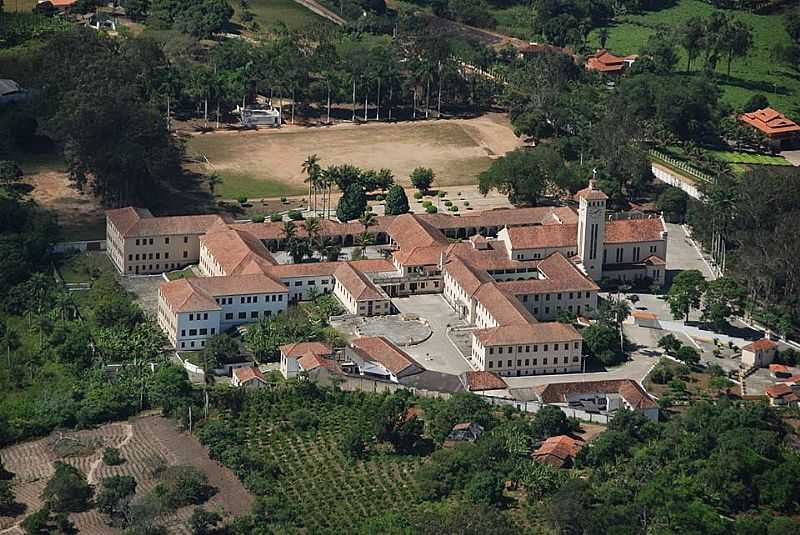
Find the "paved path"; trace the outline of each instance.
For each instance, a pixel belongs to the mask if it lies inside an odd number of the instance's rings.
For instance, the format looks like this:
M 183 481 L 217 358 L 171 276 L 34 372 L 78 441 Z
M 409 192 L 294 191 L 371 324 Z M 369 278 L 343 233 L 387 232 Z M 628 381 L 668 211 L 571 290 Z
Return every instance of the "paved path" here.
M 471 369 L 470 365 L 457 349 L 447 336 L 447 328 L 453 326 L 464 326 L 464 323 L 450 307 L 444 299 L 441 294 L 424 294 L 400 298 L 396 298 L 391 301 L 402 314 L 415 314 L 428 321 L 432 330 L 432 335 L 425 342 L 415 345 L 402 348 L 427 369 L 445 373 L 458 374 Z
M 346 20 L 326 7 L 313 0 L 295 0 L 295 2 L 305 7 L 315 13 L 339 26 L 343 26 L 346 24 Z

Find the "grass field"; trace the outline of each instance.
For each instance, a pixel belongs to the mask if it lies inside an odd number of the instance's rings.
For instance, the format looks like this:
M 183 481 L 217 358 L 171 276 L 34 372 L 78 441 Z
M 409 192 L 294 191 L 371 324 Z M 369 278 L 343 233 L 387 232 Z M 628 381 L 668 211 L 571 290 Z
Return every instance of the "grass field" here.
M 769 16 L 757 15 L 743 11 L 727 11 L 753 27 L 754 46 L 747 58 L 733 61 L 730 79 L 725 75 L 726 65 L 722 61 L 717 70 L 719 83 L 725 100 L 734 106 L 740 106 L 756 93 L 764 93 L 769 99 L 771 104 L 785 113 L 800 115 L 800 79 L 785 68 L 774 63 L 770 58 L 770 51 L 775 44 L 788 44 L 790 39 L 784 28 L 783 17 L 775 15 Z M 700 0 L 680 0 L 675 7 L 645 14 L 624 16 L 611 28 L 606 47 L 616 53 L 625 54 L 638 53 L 649 37 L 662 28 L 667 30 L 680 28 L 689 18 L 696 16 L 706 17 L 716 9 Z M 589 46 L 599 46 L 598 29 L 590 35 Z M 679 68 L 686 69 L 686 57 L 683 49 L 678 48 L 681 58 Z M 701 67 L 696 60 L 693 70 Z
M 308 9 L 291 0 L 249 0 L 249 9 L 262 29 L 268 29 L 279 23 L 283 23 L 291 30 L 307 28 L 312 24 L 319 23 L 328 24 L 327 20 L 317 15 Z M 231 4 L 235 12 L 234 20 L 241 22 L 239 15 L 242 9 L 239 0 L 232 0 Z
M 21 12 L 28 12 L 33 10 L 37 3 L 37 0 L 6 0 L 4 3 L 3 9 L 14 12 L 14 11 Z
M 490 9 L 491 14 L 495 17 L 497 24 L 494 30 L 500 33 L 521 39 L 530 40 L 534 33 L 532 29 L 532 23 L 534 15 L 534 11 L 527 5 L 516 5 L 506 8 L 494 8 Z
M 203 172 L 215 171 L 223 177 L 223 184 L 217 187 L 217 194 L 228 199 L 240 197 L 256 198 L 301 194 L 307 190 L 301 170 L 302 161 L 310 154 L 318 154 L 323 166 L 348 163 L 367 169 L 390 168 L 397 182 L 408 185 L 410 172 L 417 166 L 432 167 L 437 176 L 434 186 L 474 184 L 478 174 L 489 166 L 492 154 L 503 154 L 517 146 L 518 142 L 508 124 L 507 118 L 488 116 L 475 119 L 390 124 L 379 123 L 357 126 L 346 124 L 330 128 L 287 127 L 281 130 L 196 135 L 189 140 L 188 151 L 204 155 L 211 163 L 194 169 Z
M 729 163 L 738 164 L 765 165 L 788 166 L 792 165 L 784 157 L 780 156 L 765 155 L 731 151 L 710 151 L 714 156 Z
M 256 453 L 263 463 L 279 467 L 280 473 L 275 480 L 261 486 L 269 495 L 277 497 L 293 511 L 294 519 L 310 533 L 347 533 L 369 517 L 410 508 L 417 502 L 413 474 L 424 458 L 411 455 L 400 455 L 387 452 L 374 452 L 363 460 L 350 460 L 341 452 L 340 441 L 346 430 L 370 415 L 376 398 L 344 393 L 338 395 L 339 399 L 322 398 L 312 395 L 300 398 L 298 394 L 279 396 L 265 392 L 249 397 L 242 410 L 235 416 L 222 416 L 227 432 L 246 437 L 244 447 Z M 300 431 L 286 420 L 299 406 L 310 412 L 319 422 L 315 429 Z M 246 479 L 257 478 L 259 471 L 247 469 Z

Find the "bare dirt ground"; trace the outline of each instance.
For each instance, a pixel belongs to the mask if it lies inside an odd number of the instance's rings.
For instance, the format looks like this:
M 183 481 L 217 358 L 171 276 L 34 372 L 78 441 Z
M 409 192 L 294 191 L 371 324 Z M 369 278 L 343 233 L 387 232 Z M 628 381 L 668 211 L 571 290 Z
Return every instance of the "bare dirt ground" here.
M 204 506 L 208 509 L 220 512 L 226 520 L 248 512 L 252 504 L 252 498 L 232 472 L 208 457 L 208 452 L 196 439 L 176 428 L 174 422 L 156 415 L 149 415 L 122 422 L 107 424 L 96 429 L 74 432 L 55 432 L 46 438 L 9 447 L 0 452 L 6 468 L 15 474 L 14 489 L 17 501 L 27 506 L 26 512 L 15 518 L 0 517 L 0 533 L 24 533 L 18 525 L 26 516 L 41 507 L 39 496 L 53 472 L 52 462 L 61 460 L 77 467 L 84 473 L 91 484 L 96 484 L 104 478 L 114 475 L 131 475 L 137 480 L 137 495 L 145 494 L 155 485 L 153 470 L 164 465 L 189 464 L 203 471 L 217 492 Z M 80 533 L 94 535 L 114 534 L 120 532 L 107 525 L 105 516 L 94 510 L 72 514 L 71 518 Z M 189 533 L 185 523 L 193 509 L 190 505 L 179 510 L 164 521 L 169 533 Z M 101 458 L 104 447 L 117 447 L 126 462 L 118 466 L 106 466 Z
M 408 175 L 417 166 L 432 167 L 437 174 L 436 187 L 475 183 L 477 175 L 488 167 L 492 160 L 521 145 L 504 115 L 491 113 L 477 118 L 391 123 L 344 124 L 315 128 L 288 125 L 279 129 L 267 129 L 256 131 L 228 131 L 193 135 L 188 143 L 189 152 L 207 157 L 211 165 L 199 165 L 196 170 L 203 172 L 215 171 L 224 177 L 255 179 L 274 183 L 289 189 L 304 188 L 301 164 L 309 154 L 319 154 L 323 166 L 348 163 L 364 168 L 390 168 L 399 183 L 408 185 Z
M 82 194 L 72 187 L 65 172 L 47 170 L 30 174 L 25 177 L 25 182 L 34 187 L 30 196 L 42 207 L 55 213 L 67 239 L 72 240 L 102 238 L 105 233 L 103 229 L 105 220 L 104 210 L 97 200 L 90 195 Z

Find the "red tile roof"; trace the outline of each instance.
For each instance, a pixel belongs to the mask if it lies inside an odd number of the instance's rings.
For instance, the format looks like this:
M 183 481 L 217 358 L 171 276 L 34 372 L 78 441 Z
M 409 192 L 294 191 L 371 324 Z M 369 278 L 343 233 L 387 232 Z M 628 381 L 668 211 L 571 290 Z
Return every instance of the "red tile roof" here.
M 333 275 L 336 279 L 357 302 L 366 301 L 385 300 L 389 297 L 382 291 L 365 275 L 357 270 L 348 263 L 340 263 Z
M 365 337 L 357 338 L 351 341 L 351 346 L 360 351 L 362 356 L 369 360 L 379 363 L 393 374 L 397 376 L 413 367 L 418 367 L 420 371 L 425 370 L 415 360 L 393 343 L 384 337 L 376 336 L 378 337 Z
M 298 358 L 298 365 L 305 371 L 311 371 L 318 368 L 324 368 L 335 374 L 341 374 L 342 372 L 339 363 L 332 359 L 326 358 L 320 355 L 313 353 L 308 353 Z
M 595 53 L 587 56 L 586 61 L 586 69 L 591 70 L 608 73 L 614 73 L 621 72 L 626 66 L 626 61 L 635 61 L 639 56 L 633 55 L 622 57 L 614 55 L 604 49 L 598 49 Z
M 765 351 L 775 349 L 777 348 L 777 344 L 774 342 L 766 338 L 763 338 L 747 345 L 742 348 L 744 350 L 756 352 L 757 351 Z
M 190 278 L 177 279 L 179 280 L 165 282 L 160 285 L 159 291 L 163 299 L 174 313 L 221 310 L 221 308 L 212 297 L 205 292 L 199 291 L 190 283 Z
M 659 216 L 654 218 L 638 219 L 614 220 L 606 221 L 605 227 L 604 244 L 660 241 L 665 239 L 662 234 L 666 229 L 662 220 Z
M 586 188 L 582 189 L 575 194 L 575 198 L 581 199 L 582 198 L 588 200 L 607 200 L 608 196 L 602 191 L 596 188 L 595 182 L 593 179 L 589 181 L 589 184 Z
M 794 122 L 781 113 L 769 107 L 749 113 L 745 113 L 740 116 L 740 120 L 756 128 L 769 137 L 777 137 L 789 135 L 795 135 L 800 133 L 800 125 Z
M 473 247 L 469 242 L 462 242 L 451 244 L 446 250 L 445 257 L 458 257 L 473 268 L 477 270 L 493 270 L 526 268 L 535 265 L 528 262 L 523 262 L 511 259 L 505 246 L 504 242 L 496 240 L 490 240 L 486 242 L 487 248 L 478 250 Z
M 782 364 L 770 364 L 769 367 L 769 371 L 775 373 L 788 374 L 790 373 L 790 369 L 786 366 Z
M 537 460 L 560 467 L 565 465 L 574 459 L 583 445 L 583 441 L 566 435 L 560 435 L 558 436 L 550 437 L 534 452 L 533 456 Z
M 516 297 L 502 290 L 498 283 L 493 282 L 489 282 L 482 285 L 474 295 L 478 302 L 499 325 L 526 325 L 537 321 L 532 315 Z
M 289 293 L 287 287 L 279 282 L 263 274 L 254 274 L 250 275 L 237 275 L 233 276 L 185 278 L 161 283 L 160 291 L 165 301 L 174 312 L 208 311 L 221 309 L 214 298 L 224 296 L 262 294 L 284 294 Z
M 656 314 L 651 312 L 638 310 L 634 310 L 631 314 L 632 317 L 639 319 L 654 320 L 658 319 Z
M 244 384 L 250 381 L 255 380 L 265 383 L 267 382 L 261 371 L 257 368 L 253 367 L 249 367 L 245 368 L 237 368 L 233 369 L 232 373 L 237 379 L 240 384 Z
M 534 278 L 521 281 L 511 281 L 497 282 L 502 289 L 515 295 L 527 295 L 539 293 L 545 293 L 577 291 L 599 291 L 599 287 L 595 283 L 559 252 L 554 252 L 536 264 L 539 274 L 539 278 Z
M 508 386 L 502 378 L 493 372 L 485 371 L 467 371 L 462 374 L 462 380 L 468 391 L 502 390 Z
M 584 393 L 617 393 L 621 396 L 635 409 L 653 408 L 657 406 L 655 402 L 638 383 L 629 379 L 614 380 L 554 383 L 535 387 L 542 402 L 547 403 L 566 403 L 568 395 Z
M 513 250 L 526 249 L 555 248 L 560 248 L 577 247 L 577 239 L 578 225 L 569 224 L 566 225 L 530 226 L 526 227 L 514 227 L 507 230 L 511 245 Z
M 407 267 L 434 266 L 438 265 L 442 255 L 446 250 L 446 246 L 442 245 L 414 247 L 393 252 L 392 257 L 401 265 Z
M 247 231 L 226 228 L 212 231 L 200 237 L 200 241 L 206 248 L 214 259 L 222 268 L 227 275 L 264 272 L 277 263 L 261 241 Z
M 772 398 L 780 398 L 794 393 L 793 389 L 787 384 L 780 383 L 770 387 L 766 389 L 766 395 Z
M 225 221 L 219 215 L 199 215 L 154 217 L 149 210 L 131 207 L 111 210 L 106 211 L 107 217 L 123 237 L 149 237 L 179 235 L 195 235 L 204 234 L 210 229 L 218 225 L 225 225 Z
M 502 325 L 498 327 L 474 330 L 473 334 L 483 346 L 491 346 L 508 345 L 570 342 L 583 341 L 580 333 L 571 325 L 555 322 L 546 322 L 544 323 L 533 323 L 526 325 Z
M 443 270 L 454 279 L 461 288 L 465 291 L 468 296 L 472 296 L 480 287 L 482 284 L 493 281 L 492 277 L 482 270 L 477 270 L 473 268 L 458 257 L 452 257 L 446 263 Z
M 299 342 L 280 346 L 279 348 L 281 355 L 290 358 L 295 357 L 299 357 L 306 354 L 315 354 L 325 356 L 333 354 L 333 350 L 328 345 L 321 342 L 315 342 Z
M 427 221 L 413 214 L 404 214 L 396 217 L 388 226 L 386 230 L 401 250 L 407 251 L 417 247 L 444 246 L 449 244 L 447 239 L 440 230 Z

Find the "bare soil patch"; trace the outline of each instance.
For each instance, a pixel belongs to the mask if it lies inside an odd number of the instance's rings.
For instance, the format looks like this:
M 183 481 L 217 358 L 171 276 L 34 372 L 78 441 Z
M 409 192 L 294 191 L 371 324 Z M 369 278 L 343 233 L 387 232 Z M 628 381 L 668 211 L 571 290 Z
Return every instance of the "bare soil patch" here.
M 46 438 L 5 448 L 0 453 L 7 469 L 15 473 L 14 490 L 17 501 L 27 505 L 27 511 L 16 518 L 0 517 L 0 533 L 23 533 L 17 526 L 26 516 L 41 507 L 40 494 L 53 472 L 52 462 L 59 460 L 74 465 L 86 474 L 90 483 L 96 484 L 104 478 L 114 475 L 131 475 L 137 480 L 137 494 L 145 494 L 155 485 L 154 470 L 163 465 L 189 464 L 204 472 L 217 492 L 204 506 L 209 509 L 220 512 L 225 520 L 248 512 L 252 504 L 252 498 L 232 472 L 208 457 L 208 451 L 193 437 L 177 428 L 175 422 L 157 415 L 149 415 L 122 422 L 107 424 L 94 429 L 74 432 L 55 432 Z M 70 515 L 81 534 L 100 535 L 119 533 L 106 524 L 107 518 L 94 510 Z M 193 505 L 180 509 L 164 521 L 169 533 L 189 534 L 186 521 L 192 513 Z M 107 466 L 102 461 L 102 452 L 105 447 L 118 447 L 125 462 L 117 466 Z
M 67 173 L 59 171 L 43 170 L 26 176 L 24 181 L 35 188 L 31 191 L 31 197 L 42 207 L 51 211 L 55 214 L 67 240 L 103 239 L 105 233 L 105 222 L 104 209 L 96 199 L 90 195 L 78 192 L 70 183 Z
M 215 171 L 230 182 L 219 187 L 220 195 L 227 198 L 258 190 L 256 182 L 266 194 L 249 197 L 261 197 L 300 193 L 305 190 L 301 168 L 303 160 L 310 154 L 319 154 L 323 165 L 350 163 L 365 168 L 390 168 L 399 184 L 409 185 L 408 175 L 417 166 L 432 167 L 437 175 L 435 187 L 475 183 L 477 175 L 488 167 L 492 160 L 521 145 L 506 118 L 499 114 L 488 114 L 477 118 L 393 123 L 343 124 L 318 128 L 293 126 L 255 131 L 228 131 L 193 135 L 188 144 L 189 152 L 206 157 L 211 164 L 195 164 L 191 170 L 203 172 Z

